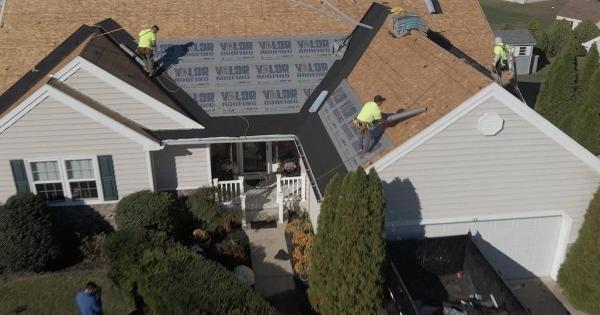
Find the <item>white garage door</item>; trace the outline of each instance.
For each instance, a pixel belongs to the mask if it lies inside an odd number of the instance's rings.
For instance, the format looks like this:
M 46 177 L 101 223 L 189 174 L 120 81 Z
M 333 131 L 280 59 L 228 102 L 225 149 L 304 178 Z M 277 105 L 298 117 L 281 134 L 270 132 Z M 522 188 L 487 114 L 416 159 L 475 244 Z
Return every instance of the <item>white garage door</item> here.
M 554 260 L 558 245 L 563 216 L 550 216 L 509 219 L 480 220 L 476 222 L 450 222 L 430 224 L 425 223 L 419 226 L 397 226 L 388 236 L 394 238 L 399 237 L 410 238 L 426 236 L 433 237 L 466 234 L 470 231 L 473 235 L 477 235 L 478 245 L 486 257 L 505 279 L 520 278 L 551 275 Z

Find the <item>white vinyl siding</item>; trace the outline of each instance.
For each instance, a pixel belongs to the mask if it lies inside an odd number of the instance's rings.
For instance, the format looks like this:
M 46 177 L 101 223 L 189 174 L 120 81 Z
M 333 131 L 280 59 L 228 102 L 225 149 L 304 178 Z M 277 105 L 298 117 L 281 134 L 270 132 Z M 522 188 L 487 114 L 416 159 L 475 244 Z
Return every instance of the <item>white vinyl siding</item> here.
M 573 220 L 573 227 L 570 237 L 571 242 L 575 240 L 588 204 L 600 181 L 598 173 L 546 135 L 505 106 L 492 97 L 409 153 L 379 172 L 384 184 L 388 211 L 387 224 L 409 220 L 472 216 L 495 214 L 564 210 Z M 497 136 L 482 136 L 477 127 L 478 118 L 486 113 L 498 113 L 504 120 L 504 128 Z
M 133 98 L 102 80 L 96 77 L 83 69 L 79 69 L 64 81 L 72 87 L 85 94 L 109 108 L 145 127 L 152 130 L 165 129 L 180 129 L 185 127 L 185 126 L 150 107 Z
M 126 195 L 139 190 L 150 188 L 146 164 L 145 153 L 141 145 L 117 133 L 109 128 L 66 106 L 48 97 L 2 133 L 0 133 L 0 203 L 16 192 L 9 161 L 14 160 L 57 160 L 76 159 L 101 155 L 112 155 L 118 192 L 121 198 Z
M 155 174 L 156 186 L 158 190 L 175 190 L 192 189 L 204 186 L 211 185 L 210 170 L 211 171 L 209 149 L 207 145 L 174 145 L 170 146 L 166 146 L 163 150 L 152 152 L 153 165 Z

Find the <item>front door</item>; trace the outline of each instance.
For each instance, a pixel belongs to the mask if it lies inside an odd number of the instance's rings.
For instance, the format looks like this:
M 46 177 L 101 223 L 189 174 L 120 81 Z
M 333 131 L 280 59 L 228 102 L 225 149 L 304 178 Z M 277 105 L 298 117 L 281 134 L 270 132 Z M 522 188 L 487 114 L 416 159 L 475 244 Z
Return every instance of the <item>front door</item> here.
M 266 172 L 268 164 L 267 157 L 267 143 L 263 142 L 258 142 L 252 143 L 248 142 L 246 143 L 241 143 L 242 147 L 243 169 L 243 173 L 253 173 Z

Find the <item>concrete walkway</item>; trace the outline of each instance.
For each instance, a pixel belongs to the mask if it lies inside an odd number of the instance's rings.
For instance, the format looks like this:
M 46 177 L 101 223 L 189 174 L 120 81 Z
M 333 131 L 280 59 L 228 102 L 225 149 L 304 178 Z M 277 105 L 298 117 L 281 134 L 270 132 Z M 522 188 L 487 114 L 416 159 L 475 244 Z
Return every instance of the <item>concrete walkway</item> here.
M 280 312 L 284 314 L 300 314 L 297 299 L 295 284 L 290 260 L 282 260 L 274 258 L 281 249 L 287 253 L 287 249 L 284 232 L 286 226 L 280 223 L 277 228 L 264 228 L 256 230 L 250 229 L 245 229 L 250 242 L 252 266 L 255 274 L 255 288 L 257 292 L 273 305 Z

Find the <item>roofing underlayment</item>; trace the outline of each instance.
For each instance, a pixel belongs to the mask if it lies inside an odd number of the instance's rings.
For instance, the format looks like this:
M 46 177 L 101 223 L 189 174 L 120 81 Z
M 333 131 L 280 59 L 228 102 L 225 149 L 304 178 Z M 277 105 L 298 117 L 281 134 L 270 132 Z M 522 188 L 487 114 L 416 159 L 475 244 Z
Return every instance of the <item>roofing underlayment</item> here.
M 429 27 L 453 44 L 451 49 L 435 43 L 424 34 L 416 32 L 401 38 L 393 38 L 388 34 L 391 23 L 387 6 L 373 5 L 367 10 L 368 1 L 333 1 L 352 16 L 365 14 L 361 21 L 374 29 L 359 27 L 354 29 L 338 19 L 294 3 L 299 1 L 272 0 L 268 1 L 244 2 L 239 10 L 253 12 L 257 7 L 277 9 L 271 12 L 278 19 L 276 24 L 270 14 L 258 19 L 259 14 L 251 17 L 244 13 L 234 19 L 228 16 L 219 21 L 207 18 L 223 28 L 210 27 L 200 30 L 195 23 L 204 25 L 205 21 L 201 19 L 185 26 L 196 31 L 193 40 L 214 38 L 212 43 L 227 49 L 231 44 L 221 45 L 223 40 L 230 41 L 229 35 L 247 38 L 242 41 L 279 40 L 283 38 L 308 40 L 323 36 L 333 38 L 346 34 L 352 35 L 342 59 L 337 56 L 316 56 L 327 62 L 328 72 L 319 82 L 311 81 L 310 86 L 316 85 L 299 112 L 297 104 L 279 114 L 257 111 L 250 115 L 210 117 L 193 97 L 194 92 L 186 93 L 184 84 L 179 87 L 167 73 L 163 73 L 156 79 L 148 80 L 141 68 L 119 48 L 118 43 L 135 49 L 134 39 L 115 22 L 109 19 L 98 24 L 103 28 L 98 31 L 93 27 L 82 27 L 47 57 L 0 98 L 0 114 L 18 99 L 30 92 L 49 73 L 54 73 L 72 57 L 79 55 L 162 102 L 199 122 L 205 129 L 195 130 L 148 131 L 158 140 L 271 135 L 295 135 L 300 139 L 321 192 L 334 174 L 343 173 L 358 163 L 367 165 L 404 142 L 459 105 L 492 81 L 472 66 L 487 61 L 492 42 L 492 35 L 475 0 L 449 0 L 442 3 L 444 15 L 423 15 Z M 361 105 L 377 94 L 385 95 L 389 99 L 382 108 L 388 112 L 419 107 L 428 107 L 428 112 L 399 123 L 386 129 L 377 154 L 360 158 L 350 150 L 356 142 L 356 135 L 348 126 L 348 121 Z M 329 90 L 330 96 L 317 115 L 307 111 L 321 90 Z M 390 1 L 403 7 L 427 12 L 423 2 L 417 1 Z M 230 60 L 208 61 L 208 67 L 223 67 L 221 71 L 232 71 Z M 271 67 L 264 67 L 263 61 L 254 60 L 247 66 L 270 71 Z M 186 72 L 184 64 L 180 61 L 170 71 Z M 163 37 L 164 23 L 160 23 L 159 38 Z M 314 6 L 319 6 L 318 1 L 301 1 Z M 244 21 L 250 23 L 242 27 L 237 26 Z M 215 91 L 221 92 L 215 80 Z M 249 22 L 261 20 L 258 24 Z M 302 84 L 298 79 L 294 84 Z

